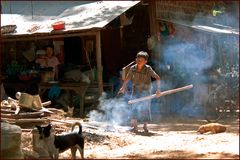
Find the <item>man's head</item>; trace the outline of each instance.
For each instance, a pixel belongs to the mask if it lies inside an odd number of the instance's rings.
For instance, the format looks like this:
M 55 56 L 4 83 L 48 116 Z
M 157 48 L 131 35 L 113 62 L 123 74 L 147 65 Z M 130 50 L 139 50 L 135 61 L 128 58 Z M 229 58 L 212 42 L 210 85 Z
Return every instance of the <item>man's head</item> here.
M 143 58 L 147 61 L 149 57 L 148 53 L 143 51 L 139 51 L 141 52 L 138 52 L 136 58 L 142 57 Z
M 136 60 L 136 64 L 140 67 L 144 66 L 147 62 L 149 56 L 147 52 L 141 51 L 137 53 Z
M 46 54 L 49 58 L 50 57 L 54 55 L 54 46 L 52 45 L 47 45 L 46 48 Z

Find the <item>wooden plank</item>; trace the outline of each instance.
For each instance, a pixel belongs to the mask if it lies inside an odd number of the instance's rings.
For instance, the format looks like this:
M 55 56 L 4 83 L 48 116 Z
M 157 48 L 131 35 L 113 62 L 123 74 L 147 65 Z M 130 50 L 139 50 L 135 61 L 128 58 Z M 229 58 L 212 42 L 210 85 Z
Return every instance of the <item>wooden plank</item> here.
M 91 31 L 93 30 L 87 31 L 86 31 L 82 30 L 84 31 L 79 32 L 81 31 L 71 32 L 63 32 L 56 34 L 49 35 L 49 33 L 39 33 L 28 35 L 11 35 L 3 36 L 2 39 L 3 42 L 20 41 L 33 40 L 48 39 L 61 38 L 66 37 L 83 36 L 95 35 L 95 32 Z M 101 30 L 97 28 L 96 28 L 96 30 Z
M 15 111 L 7 109 L 2 109 L 1 107 L 1 113 L 10 114 L 14 114 L 15 112 Z
M 49 120 L 45 119 L 34 119 L 30 118 L 32 119 L 28 118 L 30 119 L 19 119 L 13 120 L 17 123 L 40 123 L 49 122 Z
M 47 101 L 42 103 L 43 107 L 47 106 L 51 104 L 51 101 Z
M 44 113 L 42 112 L 25 112 L 27 113 L 12 114 L 7 114 L 1 113 L 1 117 L 4 118 L 10 118 L 14 119 L 25 118 L 37 118 L 45 116 L 44 115 Z
M 11 123 L 9 122 L 14 122 L 15 120 L 16 119 L 9 118 L 5 118 L 1 117 L 1 121 Z
M 50 118 L 43 118 L 50 121 L 52 121 L 59 122 L 67 124 L 71 124 L 72 125 L 74 123 L 70 122 L 61 120 Z
M 51 122 L 47 119 L 42 119 L 38 118 L 40 119 L 33 118 L 23 119 L 19 119 L 5 118 L 1 117 L 1 121 L 4 121 L 10 123 L 24 124 L 25 123 L 47 123 Z

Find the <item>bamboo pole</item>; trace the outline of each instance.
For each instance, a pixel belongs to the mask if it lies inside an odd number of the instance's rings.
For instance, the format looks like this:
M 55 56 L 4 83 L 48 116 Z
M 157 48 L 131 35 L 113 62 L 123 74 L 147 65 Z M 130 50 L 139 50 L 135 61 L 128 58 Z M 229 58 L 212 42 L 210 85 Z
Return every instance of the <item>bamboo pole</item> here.
M 131 104 L 139 102 L 146 100 L 152 99 L 154 98 L 158 98 L 162 96 L 164 96 L 170 94 L 171 94 L 185 90 L 193 88 L 193 87 L 192 83 L 191 85 L 189 85 L 182 87 L 170 90 L 168 90 L 163 92 L 162 91 L 160 95 L 154 94 L 147 96 L 131 100 L 128 101 L 128 104 Z

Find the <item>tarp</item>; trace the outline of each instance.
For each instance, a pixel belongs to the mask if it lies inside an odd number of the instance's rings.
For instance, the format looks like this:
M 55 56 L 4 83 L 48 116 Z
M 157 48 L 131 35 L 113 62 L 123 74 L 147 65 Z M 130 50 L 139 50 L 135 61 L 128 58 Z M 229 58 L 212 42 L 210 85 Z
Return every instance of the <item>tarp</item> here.
M 81 30 L 85 30 L 93 28 L 101 28 L 105 26 L 110 22 L 130 8 L 141 1 L 100 1 L 96 2 L 90 1 L 1 1 L 2 8 L 1 21 L 1 26 L 10 25 L 17 25 L 16 33 L 11 33 L 11 35 L 27 35 L 37 33 L 48 33 L 53 30 L 52 25 L 54 22 L 61 21 L 65 21 L 65 28 L 63 31 Z M 34 25 L 38 26 L 36 32 L 29 32 L 28 30 Z
M 227 34 L 239 35 L 239 29 L 228 26 L 226 26 L 218 24 L 202 24 L 197 22 L 193 22 L 181 21 L 172 20 L 172 22 L 178 24 L 189 27 L 200 30 L 205 31 L 210 33 Z

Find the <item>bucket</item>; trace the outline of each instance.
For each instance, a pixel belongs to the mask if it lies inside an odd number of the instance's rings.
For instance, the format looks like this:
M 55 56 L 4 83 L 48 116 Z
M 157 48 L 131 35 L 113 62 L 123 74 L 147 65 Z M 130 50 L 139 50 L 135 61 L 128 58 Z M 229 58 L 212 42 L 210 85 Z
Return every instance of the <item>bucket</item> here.
M 60 30 L 65 28 L 65 22 L 63 21 L 60 21 L 56 22 L 52 24 L 53 30 Z
M 43 107 L 41 99 L 39 95 L 35 95 L 33 96 L 33 100 L 32 104 L 33 108 L 39 110 Z
M 40 96 L 38 95 L 32 95 L 25 93 L 21 93 L 21 95 L 19 101 L 19 105 L 23 107 L 36 109 L 39 110 L 43 107 Z
M 30 108 L 32 108 L 33 96 L 29 94 L 25 93 L 21 93 L 21 95 L 19 101 L 19 105 L 23 107 Z
M 43 82 L 47 82 L 55 80 L 54 79 L 54 72 L 52 71 L 41 71 L 40 73 L 41 81 Z

